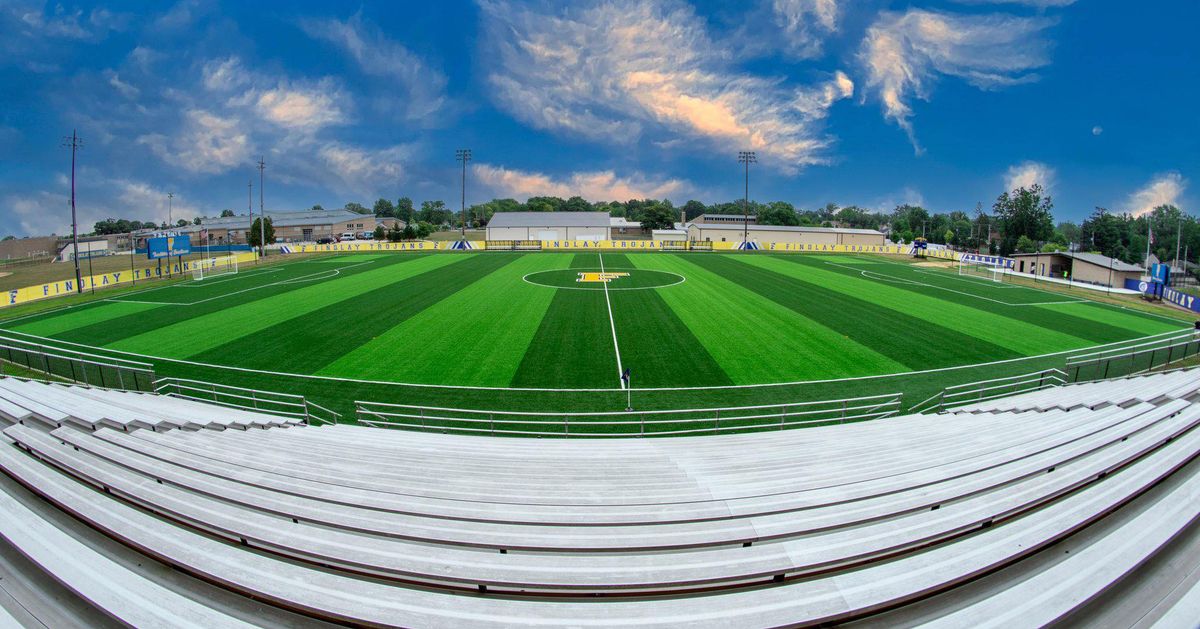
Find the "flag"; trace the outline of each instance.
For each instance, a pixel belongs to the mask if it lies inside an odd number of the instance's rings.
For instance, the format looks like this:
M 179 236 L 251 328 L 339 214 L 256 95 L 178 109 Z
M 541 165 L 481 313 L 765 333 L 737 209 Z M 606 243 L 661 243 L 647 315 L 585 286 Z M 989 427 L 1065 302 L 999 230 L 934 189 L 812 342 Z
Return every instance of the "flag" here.
M 630 372 L 630 368 L 626 368 L 621 375 L 621 379 L 627 386 L 629 385 L 631 370 Z

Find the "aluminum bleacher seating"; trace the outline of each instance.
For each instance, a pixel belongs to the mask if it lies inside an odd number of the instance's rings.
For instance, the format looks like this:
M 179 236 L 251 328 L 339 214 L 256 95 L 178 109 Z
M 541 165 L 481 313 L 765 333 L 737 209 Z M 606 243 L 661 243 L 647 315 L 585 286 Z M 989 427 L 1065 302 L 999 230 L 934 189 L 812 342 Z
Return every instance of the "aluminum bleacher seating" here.
M 386 430 L 348 425 L 302 429 L 295 420 L 161 396 L 0 378 L 0 537 L 10 546 L 102 617 L 137 626 L 237 626 L 260 619 L 230 603 L 229 597 L 271 606 L 261 623 L 325 622 L 398 626 L 775 626 L 848 622 L 885 626 L 1036 626 L 1061 621 L 1120 617 L 1163 626 L 1194 622 L 1200 589 L 1200 554 L 1170 552 L 1200 535 L 1200 371 L 1185 371 L 1075 386 L 971 404 L 948 412 L 797 430 L 684 438 L 529 440 Z M 169 585 L 116 560 L 95 538 L 175 571 Z M 45 598 L 21 607 L 26 618 L 54 618 L 54 603 Z M 1142 594 L 1114 603 L 1102 595 L 1121 589 Z M 62 530 L 64 517 L 89 531 L 88 536 Z

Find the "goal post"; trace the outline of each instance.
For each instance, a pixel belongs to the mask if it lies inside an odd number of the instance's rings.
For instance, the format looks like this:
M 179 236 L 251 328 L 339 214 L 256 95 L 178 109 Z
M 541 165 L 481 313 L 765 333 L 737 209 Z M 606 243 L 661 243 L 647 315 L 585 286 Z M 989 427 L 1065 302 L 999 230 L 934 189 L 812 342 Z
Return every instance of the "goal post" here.
M 965 257 L 959 260 L 958 265 L 958 272 L 959 276 L 975 277 L 996 282 L 1002 282 L 1006 270 L 1006 266 L 1002 261 L 994 262 L 989 260 L 973 259 Z
M 236 255 L 229 256 L 209 258 L 198 261 L 192 265 L 192 272 L 194 280 L 198 281 L 208 279 L 213 277 L 234 274 L 238 273 L 238 260 Z

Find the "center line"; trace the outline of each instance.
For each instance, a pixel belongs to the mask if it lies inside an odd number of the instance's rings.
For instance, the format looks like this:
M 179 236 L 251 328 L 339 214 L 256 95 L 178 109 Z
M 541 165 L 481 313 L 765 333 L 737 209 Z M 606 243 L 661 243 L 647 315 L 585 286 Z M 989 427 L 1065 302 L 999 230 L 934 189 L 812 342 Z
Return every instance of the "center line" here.
M 625 389 L 625 382 L 622 376 L 623 370 L 615 326 L 609 296 L 606 279 L 603 283 L 604 291 L 614 346 L 617 363 L 618 378 L 622 389 Z M 605 272 L 604 269 L 602 253 L 599 256 L 601 269 L 602 279 Z

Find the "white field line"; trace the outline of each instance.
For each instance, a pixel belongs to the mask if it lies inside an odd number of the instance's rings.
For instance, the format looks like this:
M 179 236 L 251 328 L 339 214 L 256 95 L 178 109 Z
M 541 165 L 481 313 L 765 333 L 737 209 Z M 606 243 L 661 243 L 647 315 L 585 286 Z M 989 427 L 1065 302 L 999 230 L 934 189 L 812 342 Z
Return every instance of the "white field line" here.
M 370 260 L 356 264 L 319 271 L 306 275 L 277 281 L 199 300 L 192 302 L 161 302 L 128 300 L 121 297 L 109 298 L 104 301 L 181 306 L 192 306 L 252 291 L 280 285 L 325 279 L 339 275 L 341 270 L 372 263 L 375 260 Z M 332 272 L 334 275 L 324 275 Z M 323 275 L 325 277 L 313 277 Z
M 1134 309 L 1116 304 L 1112 304 L 1096 301 L 1085 296 L 1077 298 L 1078 302 L 1068 302 L 1071 303 L 1077 303 L 1082 302 L 1102 307 L 1109 307 L 1156 318 L 1175 323 L 1180 323 L 1179 319 L 1147 311 Z M 1027 286 L 1018 284 L 1013 286 L 1041 292 L 1056 296 L 1061 296 L 1061 294 L 1041 288 L 1033 286 Z M 881 256 L 880 260 L 885 263 L 905 267 L 909 267 L 909 265 L 889 260 L 884 260 Z
M 598 388 L 499 387 L 438 384 L 423 384 L 271 371 L 185 360 L 110 349 L 30 334 L 13 330 L 0 330 L 3 333 L 36 339 L 47 345 L 70 346 L 145 359 L 246 373 L 336 382 L 417 388 L 457 390 L 536 392 L 616 392 L 624 389 Z M 1066 350 L 1034 356 L 1019 357 L 988 362 L 928 369 L 832 379 L 751 384 L 690 387 L 657 387 L 634 389 L 644 392 L 728 390 L 823 384 L 913 376 L 1042 359 L 1063 355 L 1075 355 L 1084 352 L 1172 335 L 1191 330 L 1190 326 L 1175 330 L 1117 342 Z
M 846 268 L 858 272 L 865 278 L 879 281 L 910 284 L 954 293 L 1003 305 L 1014 307 L 1076 303 L 1084 300 L 1074 299 L 1050 302 L 1028 303 L 1012 303 L 959 290 L 918 281 L 865 270 L 857 269 L 851 266 L 828 261 L 825 264 Z
M 602 252 L 599 255 L 600 264 L 606 302 L 614 346 L 614 349 L 617 362 L 618 379 L 622 389 L 625 389 L 625 381 L 621 376 L 624 374 L 619 347 L 608 289 L 608 281 L 603 277 L 604 271 Z
M 266 268 L 250 269 L 246 271 L 233 274 L 230 277 L 217 280 L 207 281 L 203 279 L 194 279 L 189 282 L 176 285 L 181 288 L 201 288 L 231 281 L 255 277 L 259 275 L 281 271 L 284 267 L 272 267 Z

